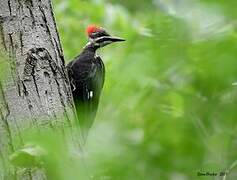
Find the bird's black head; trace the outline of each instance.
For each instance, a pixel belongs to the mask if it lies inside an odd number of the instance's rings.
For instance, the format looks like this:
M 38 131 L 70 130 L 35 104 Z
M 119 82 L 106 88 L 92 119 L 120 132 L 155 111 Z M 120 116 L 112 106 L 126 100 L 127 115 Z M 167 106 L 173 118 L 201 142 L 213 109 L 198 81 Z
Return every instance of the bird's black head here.
M 112 43 L 117 42 L 125 41 L 126 40 L 118 37 L 116 37 L 112 36 L 107 33 L 106 30 L 101 27 L 99 27 L 95 25 L 89 25 L 86 30 L 87 34 L 89 38 L 90 43 L 92 43 L 96 46 L 101 47 L 103 47 L 107 45 Z

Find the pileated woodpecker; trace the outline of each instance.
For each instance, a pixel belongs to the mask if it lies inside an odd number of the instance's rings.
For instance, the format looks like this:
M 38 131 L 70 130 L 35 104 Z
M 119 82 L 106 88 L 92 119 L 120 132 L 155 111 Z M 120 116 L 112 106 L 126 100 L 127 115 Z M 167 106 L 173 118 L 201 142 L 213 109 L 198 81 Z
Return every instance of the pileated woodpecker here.
M 105 75 L 105 69 L 104 64 L 101 58 L 96 54 L 96 50 L 109 44 L 116 42 L 125 41 L 124 39 L 118 37 L 114 37 L 108 34 L 105 29 L 102 28 L 95 25 L 89 25 L 86 30 L 88 37 L 88 42 L 79 55 L 72 61 L 67 65 L 67 69 L 72 91 L 74 101 L 76 108 L 77 114 L 81 128 L 84 140 L 86 139 L 89 128 L 92 126 L 97 110 L 100 97 L 101 91 L 103 87 Z

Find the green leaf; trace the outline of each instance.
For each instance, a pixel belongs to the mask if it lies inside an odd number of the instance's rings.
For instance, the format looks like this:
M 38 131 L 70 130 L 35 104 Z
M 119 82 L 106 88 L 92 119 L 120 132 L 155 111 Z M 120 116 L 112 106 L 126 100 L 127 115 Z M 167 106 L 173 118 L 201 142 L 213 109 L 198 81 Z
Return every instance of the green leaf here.
M 37 167 L 42 165 L 43 163 L 43 156 L 47 155 L 46 154 L 46 151 L 41 147 L 37 145 L 29 145 L 29 144 L 27 145 L 21 149 L 20 149 L 13 153 L 10 157 L 10 161 L 14 166 L 23 167 Z

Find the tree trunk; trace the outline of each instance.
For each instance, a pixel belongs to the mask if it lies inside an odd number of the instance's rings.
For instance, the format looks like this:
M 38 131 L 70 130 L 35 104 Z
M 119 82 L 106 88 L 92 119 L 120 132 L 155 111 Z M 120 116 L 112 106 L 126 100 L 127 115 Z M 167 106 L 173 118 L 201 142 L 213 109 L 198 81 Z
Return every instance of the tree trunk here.
M 45 179 L 42 171 L 29 171 L 25 174 L 20 172 L 14 167 L 9 164 L 9 155 L 11 154 L 25 142 L 21 137 L 22 130 L 34 127 L 38 128 L 43 126 L 54 128 L 59 126 L 62 127 L 71 126 L 74 120 L 73 108 L 70 87 L 65 70 L 63 55 L 57 31 L 50 0 L 0 0 L 0 43 L 1 53 L 6 52 L 8 58 L 1 58 L 1 64 L 7 62 L 8 66 L 4 66 L 5 74 L 1 76 L 0 87 L 0 169 L 0 179 Z M 19 145 L 15 142 L 21 142 Z

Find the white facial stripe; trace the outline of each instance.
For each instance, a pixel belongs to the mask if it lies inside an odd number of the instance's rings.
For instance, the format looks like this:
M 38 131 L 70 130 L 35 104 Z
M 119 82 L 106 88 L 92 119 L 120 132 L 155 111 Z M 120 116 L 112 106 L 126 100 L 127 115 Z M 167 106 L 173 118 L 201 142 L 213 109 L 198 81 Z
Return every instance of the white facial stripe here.
M 101 43 L 100 46 L 102 47 L 108 44 L 112 43 L 112 41 L 105 41 Z
M 100 46 L 98 45 L 100 44 L 96 43 L 96 39 L 89 38 L 89 42 L 97 46 Z

